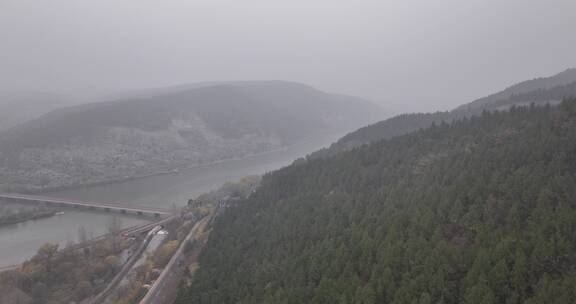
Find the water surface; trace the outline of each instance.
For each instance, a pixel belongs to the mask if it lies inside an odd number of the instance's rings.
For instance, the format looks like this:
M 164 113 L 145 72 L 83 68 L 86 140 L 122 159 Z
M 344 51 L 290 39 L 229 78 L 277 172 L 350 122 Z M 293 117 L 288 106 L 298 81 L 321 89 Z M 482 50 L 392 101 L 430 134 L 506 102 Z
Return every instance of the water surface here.
M 286 149 L 237 160 L 233 160 L 182 170 L 178 173 L 157 175 L 116 183 L 45 193 L 41 195 L 63 198 L 102 202 L 117 202 L 129 205 L 151 206 L 170 209 L 172 205 L 184 205 L 189 199 L 216 188 L 228 181 L 235 181 L 244 176 L 264 173 L 288 165 L 294 160 L 331 143 L 338 136 L 327 136 L 324 140 L 304 143 L 293 146 Z M 64 215 L 38 220 L 7 227 L 0 227 L 0 267 L 20 263 L 34 255 L 38 248 L 43 244 L 47 242 L 59 243 L 63 246 L 70 241 L 77 241 L 79 228 L 83 226 L 90 233 L 96 236 L 105 233 L 107 224 L 112 216 L 121 216 L 122 225 L 126 227 L 144 223 L 147 219 L 130 216 L 122 216 L 118 214 L 113 214 L 79 211 L 75 209 L 65 209 Z

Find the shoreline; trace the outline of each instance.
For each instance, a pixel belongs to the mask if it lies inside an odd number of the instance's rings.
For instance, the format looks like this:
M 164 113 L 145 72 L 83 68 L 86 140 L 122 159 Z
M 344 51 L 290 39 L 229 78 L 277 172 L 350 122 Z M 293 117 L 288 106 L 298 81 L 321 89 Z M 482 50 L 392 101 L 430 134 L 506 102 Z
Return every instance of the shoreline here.
M 253 157 L 263 156 L 269 154 L 286 151 L 296 146 L 308 143 L 315 138 L 308 138 L 300 142 L 288 145 L 287 145 L 267 151 L 250 154 L 240 157 L 224 159 L 202 164 L 176 166 L 169 169 L 164 169 L 161 171 L 138 175 L 124 178 L 107 180 L 93 183 L 72 185 L 48 188 L 39 190 L 22 191 L 22 194 L 48 194 L 51 192 L 55 192 L 76 189 L 83 189 L 92 187 L 125 182 L 156 176 L 182 173 L 181 170 L 188 170 L 205 167 L 228 162 L 244 160 Z M 341 135 L 335 134 L 328 134 L 324 137 L 336 137 Z M 299 157 L 305 157 L 308 155 L 302 155 Z M 174 172 L 176 170 L 179 172 Z M 317 151 L 315 150 L 311 152 Z
M 192 179 L 192 187 L 204 187 L 203 175 L 216 172 L 214 183 L 219 183 L 211 188 L 220 186 L 229 179 L 224 177 L 239 169 L 241 173 L 254 171 L 248 168 L 259 167 L 263 164 L 262 170 L 271 171 L 289 164 L 293 161 L 310 153 L 330 143 L 338 134 L 327 134 L 320 138 L 315 136 L 303 141 L 299 141 L 291 145 L 286 145 L 234 158 L 223 159 L 202 164 L 184 164 L 172 167 L 170 171 L 165 167 L 152 173 L 126 178 L 122 182 L 118 179 L 99 182 L 102 188 L 93 184 L 89 185 L 85 184 L 58 188 L 72 189 L 71 196 L 75 196 L 75 190 L 82 192 L 89 192 L 89 196 L 95 200 L 106 201 L 106 191 L 113 190 L 119 190 L 118 201 L 122 201 L 126 195 L 129 201 L 131 196 L 140 197 L 132 192 L 141 190 L 150 195 L 157 195 L 146 192 L 146 185 L 160 183 L 157 190 L 161 191 L 159 200 L 169 200 L 176 196 L 180 199 L 179 192 L 189 193 L 188 186 L 183 186 L 188 178 Z M 71 231 L 76 230 L 78 225 L 92 225 L 91 216 L 86 216 L 88 222 L 76 222 L 77 218 L 84 219 L 84 210 L 81 211 L 82 216 L 77 215 L 73 211 L 62 218 L 73 218 L 74 220 L 67 224 L 72 226 Z M 57 231 L 48 240 L 61 240 L 65 242 L 68 237 L 65 232 L 61 233 Z M 47 196 L 58 196 L 57 188 L 53 188 L 35 192 Z M 37 223 L 53 220 L 51 219 L 28 222 L 36 227 Z M 173 172 L 174 167 L 182 169 L 178 174 Z M 6 256 L 6 265 L 12 264 Z M 93 224 L 94 227 L 100 227 L 101 224 Z M 164 188 L 171 189 L 163 192 Z M 105 185 L 118 185 L 118 187 Z M 191 198 L 190 194 L 185 197 Z M 207 189 L 206 192 L 212 189 Z
M 125 182 L 156 176 L 174 174 L 180 174 L 182 170 L 189 170 L 234 161 L 238 161 L 260 156 L 286 151 L 300 145 L 311 144 L 313 141 L 324 142 L 326 138 L 332 138 L 325 143 L 328 145 L 343 135 L 340 133 L 327 133 L 308 137 L 300 141 L 279 147 L 266 151 L 249 154 L 239 157 L 223 159 L 201 164 L 183 164 L 168 168 L 159 169 L 158 171 L 124 177 L 114 178 L 99 181 L 43 188 L 24 189 L 18 190 L 0 191 L 1 192 L 25 194 L 48 194 L 52 192 L 56 192 L 77 189 L 84 189 L 92 187 Z M 323 144 L 306 154 L 298 156 L 305 157 L 309 154 L 323 147 Z
M 2 227 L 16 225 L 26 222 L 35 220 L 47 218 L 51 217 L 56 216 L 57 212 L 57 211 L 53 210 L 55 211 L 44 211 L 33 214 L 27 217 L 11 220 L 13 221 L 3 222 L 0 218 L 0 228 Z
M 231 158 L 219 160 L 203 164 L 176 166 L 167 170 L 165 169 L 161 171 L 138 175 L 128 177 L 124 178 L 112 179 L 104 181 L 89 183 L 46 188 L 44 189 L 21 191 L 16 193 L 27 194 L 47 194 L 53 192 L 75 189 L 80 189 L 110 184 L 119 183 L 150 177 L 163 175 L 180 174 L 179 170 L 189 170 L 234 161 L 244 160 L 250 158 L 285 151 L 296 145 L 294 144 L 268 151 L 250 154 L 242 157 Z

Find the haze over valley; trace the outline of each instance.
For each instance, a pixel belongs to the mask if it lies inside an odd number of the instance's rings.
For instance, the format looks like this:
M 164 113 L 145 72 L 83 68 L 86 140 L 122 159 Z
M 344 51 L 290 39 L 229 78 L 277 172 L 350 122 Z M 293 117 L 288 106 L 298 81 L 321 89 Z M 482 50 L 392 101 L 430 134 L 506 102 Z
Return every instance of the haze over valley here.
M 385 112 L 376 105 L 358 98 L 325 93 L 301 84 L 276 81 L 205 84 L 198 87 L 166 89 L 161 92 L 114 101 L 74 106 L 55 111 L 0 133 L 0 153 L 2 157 L 0 188 L 13 191 L 34 191 L 106 182 L 164 172 L 267 152 L 301 142 L 344 133 L 362 125 L 385 117 Z
M 175 0 L 0 0 L 0 304 L 531 304 L 576 304 L 576 34 L 576 2 L 569 0 L 385 0 L 197 1 Z

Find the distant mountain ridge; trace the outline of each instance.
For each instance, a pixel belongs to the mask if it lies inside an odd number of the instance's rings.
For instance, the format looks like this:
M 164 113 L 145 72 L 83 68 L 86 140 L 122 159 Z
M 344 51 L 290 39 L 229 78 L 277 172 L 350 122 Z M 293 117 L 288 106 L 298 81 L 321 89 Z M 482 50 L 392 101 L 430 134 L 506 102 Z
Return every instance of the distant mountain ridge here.
M 81 184 L 89 184 L 164 171 L 178 167 L 203 164 L 221 160 L 242 157 L 283 147 L 308 138 L 352 130 L 371 121 L 381 119 L 384 115 L 379 107 L 359 98 L 326 93 L 302 84 L 277 81 L 219 83 L 184 89 L 169 89 L 125 99 L 70 107 L 55 111 L 4 132 L 0 133 L 0 153 L 2 160 L 0 167 L 0 187 L 14 189 L 25 184 L 24 190 L 36 190 Z
M 5 130 L 40 116 L 58 108 L 71 105 L 71 100 L 65 96 L 59 94 L 48 92 L 18 91 L 0 91 L 0 131 Z
M 466 109 L 468 110 L 481 108 L 502 100 L 508 99 L 512 96 L 542 89 L 549 89 L 553 87 L 566 85 L 571 83 L 576 82 L 576 68 L 570 68 L 560 73 L 550 77 L 543 77 L 518 83 L 502 91 L 460 106 L 455 110 L 462 110 Z
M 460 106 L 451 111 L 442 112 L 426 113 L 402 114 L 359 129 L 344 136 L 330 147 L 313 153 L 311 157 L 322 157 L 331 156 L 365 144 L 410 133 L 443 122 L 450 122 L 457 119 L 479 115 L 484 111 L 504 110 L 512 106 L 519 106 L 533 104 L 557 104 L 565 98 L 576 96 L 576 69 L 572 68 L 550 77 L 539 78 L 519 83 L 502 91 Z

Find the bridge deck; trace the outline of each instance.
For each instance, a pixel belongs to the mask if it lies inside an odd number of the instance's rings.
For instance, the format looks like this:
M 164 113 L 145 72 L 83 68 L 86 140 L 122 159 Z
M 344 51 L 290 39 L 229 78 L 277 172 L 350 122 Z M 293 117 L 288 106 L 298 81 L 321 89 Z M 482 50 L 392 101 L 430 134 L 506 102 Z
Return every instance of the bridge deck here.
M 31 201 L 49 203 L 73 206 L 80 206 L 84 207 L 131 212 L 138 213 L 142 213 L 166 215 L 172 214 L 169 210 L 159 208 L 135 206 L 119 203 L 88 202 L 86 201 L 75 200 L 56 198 L 32 195 L 18 194 L 0 194 L 0 199 L 9 199 Z

